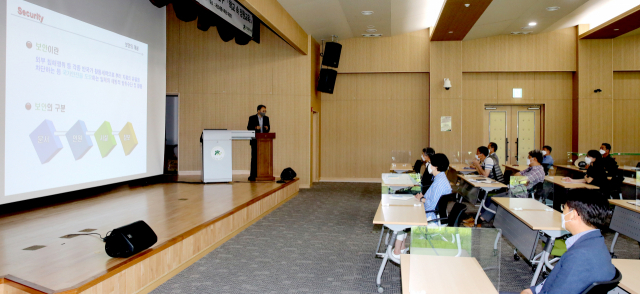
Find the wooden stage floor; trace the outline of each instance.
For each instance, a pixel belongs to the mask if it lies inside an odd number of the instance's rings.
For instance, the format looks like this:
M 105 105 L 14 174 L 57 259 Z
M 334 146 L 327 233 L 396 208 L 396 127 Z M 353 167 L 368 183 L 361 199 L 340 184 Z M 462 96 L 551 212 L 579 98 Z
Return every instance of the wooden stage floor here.
M 176 244 L 204 230 L 215 230 L 214 225 L 226 218 L 234 219 L 224 223 L 235 230 L 285 201 L 299 191 L 297 180 L 282 184 L 271 182 L 248 183 L 245 174 L 232 183 L 219 184 L 162 183 L 138 187 L 120 186 L 108 192 L 97 195 L 87 195 L 87 198 L 7 215 L 0 216 L 0 277 L 23 284 L 45 293 L 64 292 L 79 293 L 109 278 L 112 271 L 122 271 L 133 263 L 140 262 L 149 256 L 171 247 Z M 111 258 L 104 252 L 104 243 L 96 236 L 79 236 L 67 239 L 61 237 L 70 234 L 80 233 L 84 229 L 94 229 L 104 237 L 107 231 L 142 219 L 149 224 L 158 236 L 158 241 L 152 248 L 129 259 Z M 223 239 L 225 233 L 210 232 L 220 238 L 208 237 L 203 235 L 196 240 Z M 197 181 L 199 177 L 179 177 L 179 181 Z M 46 246 L 37 250 L 23 250 L 32 246 Z M 206 248 L 197 248 L 190 251 L 200 252 Z M 233 215 L 239 212 L 243 213 L 239 219 Z M 272 201 L 267 198 L 278 193 Z M 154 271 L 153 266 L 149 266 L 147 271 Z M 158 278 L 156 274 L 147 280 Z M 126 287 L 133 289 L 133 284 Z

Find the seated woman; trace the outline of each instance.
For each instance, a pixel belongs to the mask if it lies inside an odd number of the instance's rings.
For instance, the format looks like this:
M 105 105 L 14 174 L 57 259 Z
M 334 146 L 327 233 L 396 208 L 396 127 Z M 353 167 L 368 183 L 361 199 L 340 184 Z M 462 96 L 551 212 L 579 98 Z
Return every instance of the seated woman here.
M 426 192 L 433 182 L 433 177 L 429 172 L 429 168 L 431 160 L 431 156 L 435 155 L 435 151 L 432 147 L 427 147 L 422 150 L 422 154 L 423 153 L 421 157 L 424 165 L 425 165 L 425 170 L 422 176 L 421 183 L 421 192 L 422 194 L 426 193 Z
M 526 185 L 519 187 L 517 186 L 512 188 L 512 195 L 521 198 L 526 198 L 529 192 L 536 184 L 544 182 L 545 173 L 541 163 L 543 159 L 542 151 L 536 149 L 529 152 L 527 162 L 529 166 L 528 168 L 515 174 L 514 176 L 527 176 L 527 181 Z M 493 212 L 483 209 L 481 216 L 482 220 L 487 221 L 491 221 L 495 215 Z M 487 197 L 485 201 L 485 206 L 491 210 L 494 211 L 498 208 L 495 203 L 491 201 L 491 197 Z
M 595 150 L 590 150 L 587 154 L 585 161 L 587 164 L 587 171 L 585 177 L 582 179 L 573 179 L 565 176 L 562 180 L 566 182 L 579 183 L 585 183 L 597 186 L 602 190 L 606 190 L 608 187 L 608 181 L 607 176 L 602 158 L 602 156 L 599 151 Z
M 421 202 L 424 203 L 424 211 L 435 210 L 438 202 L 443 195 L 449 194 L 453 191 L 446 176 L 446 172 L 449 166 L 449 161 L 446 155 L 439 153 L 431 156 L 430 155 L 431 163 L 428 167 L 428 171 L 430 175 L 433 175 L 433 182 L 425 194 L 419 193 L 414 196 Z M 406 233 L 399 233 L 397 237 L 393 253 L 392 253 L 394 257 L 399 259 L 402 252 L 406 250 L 405 246 L 405 242 Z M 428 220 L 435 219 L 436 217 L 435 213 L 430 212 L 426 215 Z

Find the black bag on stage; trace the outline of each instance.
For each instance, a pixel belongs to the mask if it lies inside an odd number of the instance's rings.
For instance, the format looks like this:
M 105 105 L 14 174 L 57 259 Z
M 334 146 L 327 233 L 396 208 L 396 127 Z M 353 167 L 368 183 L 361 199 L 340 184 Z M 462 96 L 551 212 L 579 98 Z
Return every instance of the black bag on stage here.
M 282 179 L 277 183 L 284 183 L 285 181 L 289 181 L 294 179 L 297 175 L 295 171 L 292 168 L 288 167 L 289 168 L 285 168 L 281 173 L 280 178 Z
M 129 257 L 150 247 L 157 242 L 157 236 L 151 228 L 144 221 L 140 220 L 131 224 L 117 228 L 110 232 L 105 238 L 105 252 L 111 257 L 119 257 L 124 258 Z

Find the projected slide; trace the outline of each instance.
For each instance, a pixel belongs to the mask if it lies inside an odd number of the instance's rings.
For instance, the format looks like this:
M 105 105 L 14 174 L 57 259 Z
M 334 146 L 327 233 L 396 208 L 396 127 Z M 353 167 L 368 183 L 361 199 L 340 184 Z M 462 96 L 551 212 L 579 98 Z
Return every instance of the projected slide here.
M 147 69 L 148 45 L 22 0 L 7 0 L 7 13 L 5 148 L 5 196 L 146 173 L 147 132 Z

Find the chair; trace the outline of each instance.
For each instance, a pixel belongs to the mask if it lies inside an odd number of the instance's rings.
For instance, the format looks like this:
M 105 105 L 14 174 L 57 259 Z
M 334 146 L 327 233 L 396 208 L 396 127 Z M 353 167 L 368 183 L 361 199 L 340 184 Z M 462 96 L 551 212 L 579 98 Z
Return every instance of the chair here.
M 624 181 L 624 176 L 622 172 L 620 171 L 614 173 L 613 174 L 612 178 L 609 183 L 610 189 L 610 198 L 613 199 L 615 195 L 622 199 L 622 185 Z
M 542 191 L 544 182 L 540 182 L 540 183 L 535 184 L 530 191 L 528 191 L 532 199 L 535 199 L 535 196 L 538 195 L 541 202 L 542 200 L 542 196 L 540 195 Z
M 438 221 L 441 225 L 442 221 L 448 221 L 447 212 L 447 210 L 448 202 L 452 201 L 456 201 L 455 200 L 457 193 L 449 193 L 451 194 L 442 195 L 438 201 L 437 205 L 435 210 L 429 210 L 424 212 L 427 213 L 435 213 L 437 214 L 437 218 L 429 221 L 429 222 L 433 222 Z
M 541 166 L 542 164 L 545 174 L 545 175 L 549 175 L 549 170 L 551 166 L 550 164 L 546 164 L 542 163 Z
M 617 287 L 619 283 L 622 278 L 620 271 L 616 268 L 616 272 L 614 277 L 612 280 L 604 282 L 595 282 L 582 292 L 581 294 L 593 294 L 606 293 L 612 290 Z
M 416 162 L 414 164 L 413 168 L 414 172 L 419 174 L 421 172 L 421 168 L 423 164 L 422 161 L 423 160 L 418 159 L 420 160 L 416 160 Z

